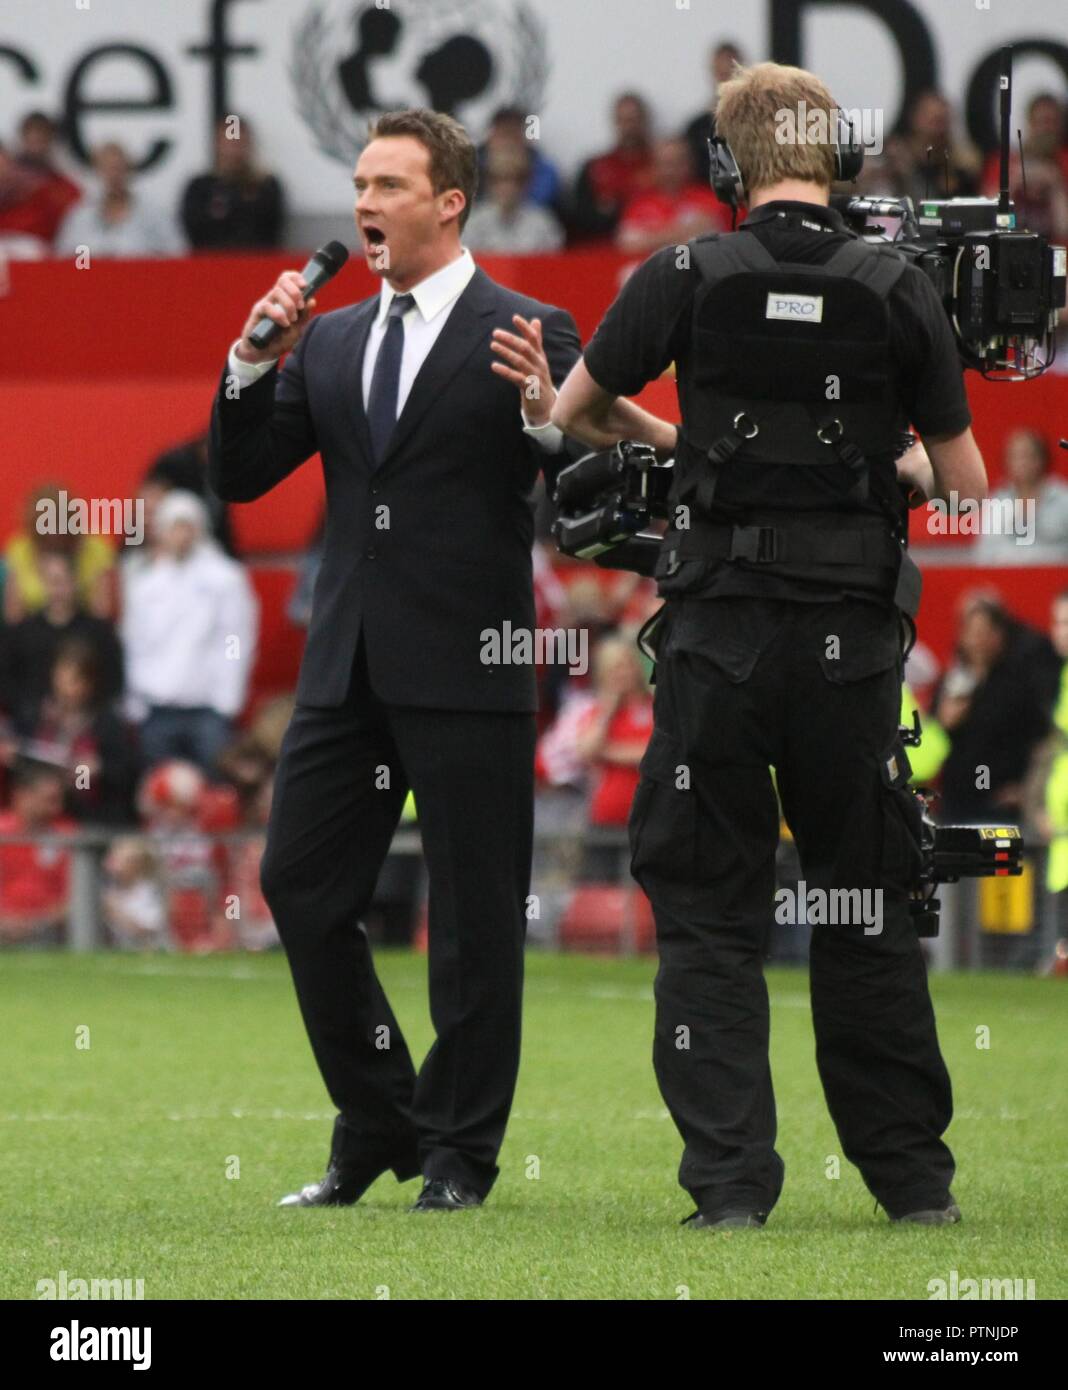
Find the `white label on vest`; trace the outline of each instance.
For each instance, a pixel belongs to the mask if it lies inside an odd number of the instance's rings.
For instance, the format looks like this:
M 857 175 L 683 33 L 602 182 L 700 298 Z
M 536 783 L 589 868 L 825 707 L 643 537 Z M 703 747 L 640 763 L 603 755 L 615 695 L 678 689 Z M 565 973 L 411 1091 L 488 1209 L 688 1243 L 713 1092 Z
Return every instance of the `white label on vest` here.
M 803 322 L 822 322 L 823 304 L 823 295 L 816 296 L 768 292 L 766 318 Z

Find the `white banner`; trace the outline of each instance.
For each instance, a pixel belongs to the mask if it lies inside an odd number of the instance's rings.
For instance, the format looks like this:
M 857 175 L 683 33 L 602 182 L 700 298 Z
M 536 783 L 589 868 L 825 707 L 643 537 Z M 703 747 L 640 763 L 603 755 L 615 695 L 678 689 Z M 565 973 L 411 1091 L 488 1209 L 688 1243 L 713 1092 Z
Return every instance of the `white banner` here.
M 909 94 L 931 84 L 946 92 L 980 137 L 993 129 L 997 49 L 1006 42 L 1029 41 L 1017 55 L 1014 127 L 1022 125 L 1025 103 L 1038 90 L 1068 91 L 1068 30 L 1065 0 L 840 0 L 551 0 L 5 0 L 0 9 L 0 140 L 11 142 L 19 117 L 36 107 L 67 116 L 78 159 L 103 140 L 118 139 L 144 169 L 142 188 L 153 199 L 173 206 L 185 181 L 209 165 L 214 115 L 244 114 L 257 130 L 262 162 L 282 177 L 294 213 L 337 213 L 351 206 L 351 167 L 368 122 L 380 108 L 422 103 L 452 110 L 479 139 L 493 110 L 508 103 L 538 117 L 540 148 L 570 175 L 584 158 L 611 144 L 610 103 L 625 88 L 648 96 L 661 134 L 676 129 L 709 101 L 708 50 L 715 41 L 734 40 L 748 60 L 797 61 L 823 75 L 843 108 L 878 109 L 891 130 Z

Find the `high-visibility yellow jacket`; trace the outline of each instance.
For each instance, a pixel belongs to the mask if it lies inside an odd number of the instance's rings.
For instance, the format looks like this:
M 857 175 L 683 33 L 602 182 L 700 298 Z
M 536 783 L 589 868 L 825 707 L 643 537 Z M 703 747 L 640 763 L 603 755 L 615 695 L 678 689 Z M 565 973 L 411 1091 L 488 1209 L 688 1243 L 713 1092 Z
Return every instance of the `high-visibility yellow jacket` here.
M 932 714 L 921 714 L 921 744 L 907 749 L 914 784 L 923 785 L 932 781 L 938 774 L 950 750 L 950 740 L 948 735 Z M 902 689 L 901 724 L 911 728 L 913 719 L 913 711 L 918 708 L 916 700 L 907 684 L 903 682 Z
M 1045 807 L 1051 824 L 1051 835 L 1047 865 L 1047 887 L 1050 892 L 1059 892 L 1068 889 L 1068 662 L 1062 670 L 1058 699 L 1053 712 L 1053 727 L 1060 741 L 1052 761 L 1045 789 Z

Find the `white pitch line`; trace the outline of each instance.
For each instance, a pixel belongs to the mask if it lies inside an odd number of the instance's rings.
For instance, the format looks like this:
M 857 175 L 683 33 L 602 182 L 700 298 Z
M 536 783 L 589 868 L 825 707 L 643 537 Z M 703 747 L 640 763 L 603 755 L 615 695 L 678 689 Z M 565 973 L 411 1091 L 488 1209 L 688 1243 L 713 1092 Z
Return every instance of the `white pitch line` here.
M 261 1110 L 237 1108 L 228 1110 L 214 1110 L 171 1112 L 163 1115 L 125 1113 L 124 1118 L 134 1124 L 162 1118 L 178 1123 L 217 1122 L 235 1119 L 327 1122 L 336 1118 L 336 1112 L 291 1112 L 279 1110 Z M 51 1112 L 23 1113 L 0 1113 L 0 1123 L 82 1123 L 93 1121 L 111 1124 L 115 1122 L 112 1115 L 78 1113 L 62 1114 Z

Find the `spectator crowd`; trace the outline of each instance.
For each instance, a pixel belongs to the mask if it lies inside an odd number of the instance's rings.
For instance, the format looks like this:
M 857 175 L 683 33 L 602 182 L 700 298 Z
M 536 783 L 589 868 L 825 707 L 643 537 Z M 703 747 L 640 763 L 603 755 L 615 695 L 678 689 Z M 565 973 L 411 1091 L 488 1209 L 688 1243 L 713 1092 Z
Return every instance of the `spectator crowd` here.
M 110 941 L 123 947 L 198 950 L 275 945 L 276 933 L 257 881 L 275 770 L 293 698 L 254 689 L 259 603 L 246 566 L 230 553 L 227 510 L 207 504 L 202 440 L 195 440 L 163 454 L 146 470 L 137 499 L 144 509 L 144 543 L 115 547 L 104 537 L 43 533 L 36 520 L 63 492 L 58 483 L 35 488 L 3 552 L 3 620 L 0 624 L 0 942 L 25 944 L 61 942 L 69 930 L 72 842 L 61 837 L 93 831 L 102 873 L 101 912 Z M 652 581 L 567 560 L 544 538 L 533 553 L 538 628 L 575 634 L 560 648 L 585 659 L 540 668 L 537 822 L 550 841 L 566 847 L 562 880 L 574 903 L 587 895 L 600 921 L 630 900 L 624 832 L 652 725 L 651 668 L 635 639 L 660 606 Z M 944 668 L 922 643 L 909 656 L 906 697 L 924 714 L 925 754 L 915 765 L 924 782 L 941 787 L 940 818 L 952 822 L 1003 820 L 1024 824 L 1030 842 L 1047 847 L 1047 885 L 1062 909 L 1068 902 L 1068 588 L 1053 603 L 1048 634 L 1020 621 L 998 589 L 973 587 L 960 600 L 955 648 Z M 1034 497 L 1052 485 L 1044 439 L 1019 429 L 1007 436 L 1004 487 Z M 375 908 L 393 941 L 411 940 L 420 908 L 417 875 L 394 863 Z M 1021 563 L 1027 552 L 983 554 L 1005 538 L 982 537 L 976 552 L 988 565 Z M 1064 563 L 1068 534 L 1046 540 Z M 548 883 L 561 866 L 542 861 L 536 870 Z M 291 620 L 306 622 L 305 603 L 292 603 Z M 1059 516 L 1061 483 L 1051 494 Z
M 200 251 L 247 251 L 281 246 L 285 212 L 284 196 L 279 180 L 259 167 L 251 126 L 236 114 L 219 122 L 214 132 L 212 167 L 188 181 L 176 211 L 157 204 L 138 187 L 138 172 L 124 146 L 111 139 L 92 149 L 89 170 L 78 173 L 55 120 L 45 112 L 35 110 L 24 117 L 10 146 L 0 142 L 0 252 L 15 260 L 78 256 L 85 253 L 103 258 L 172 257 Z
M 261 948 L 278 940 L 257 882 L 275 767 L 292 702 L 288 695 L 262 699 L 252 687 L 259 625 L 258 601 L 246 567 L 236 558 L 227 512 L 206 486 L 206 439 L 198 436 L 161 454 L 141 480 L 144 543 L 116 548 L 105 537 L 42 534 L 40 508 L 60 497 L 59 483 L 34 488 L 19 528 L 4 544 L 0 633 L 0 943 L 59 942 L 69 928 L 71 833 L 100 830 L 101 912 L 110 940 L 124 948 Z M 1001 593 L 976 589 L 961 601 L 955 650 L 945 670 L 922 645 L 911 655 L 907 681 L 939 751 L 925 780 L 940 778 L 944 819 L 1019 819 L 1034 842 L 1048 847 L 1048 888 L 1068 903 L 1068 589 L 1054 601 L 1048 634 L 1020 622 Z M 744 55 L 725 41 L 709 53 L 707 101 L 679 130 L 659 129 L 649 102 L 639 90 L 620 91 L 611 105 L 612 145 L 583 159 L 570 182 L 533 136 L 527 115 L 509 106 L 497 111 L 479 151 L 480 189 L 464 235 L 472 251 L 513 256 L 608 244 L 635 258 L 730 223 L 707 183 L 716 90 Z M 633 639 L 658 606 L 653 582 L 560 560 L 543 539 L 534 555 L 539 627 L 577 629 L 590 651 L 586 669 L 541 669 L 538 822 L 573 837 L 572 881 L 595 886 L 626 881 L 626 855 L 621 842 L 653 720 L 649 666 Z M 55 120 L 39 110 L 26 115 L 0 153 L 0 255 L 137 257 L 270 248 L 284 244 L 287 205 L 282 184 L 261 163 L 250 123 L 232 116 L 214 129 L 210 167 L 187 182 L 175 210 L 153 202 L 126 150 L 111 140 L 93 149 L 90 171 L 77 170 Z M 922 92 L 862 175 L 861 191 L 907 195 L 992 193 L 997 184 L 997 161 L 970 149 L 945 96 Z M 1068 564 L 1068 482 L 1057 475 L 1046 438 L 1026 427 L 1008 436 L 995 499 L 1033 506 L 1036 524 L 1031 547 L 1006 534 L 981 536 L 973 558 L 984 565 Z M 1055 239 L 1068 240 L 1068 141 L 1064 100 L 1043 92 L 1027 104 L 1022 145 L 1009 167 L 1021 221 Z M 289 609 L 293 622 L 306 622 L 317 552 L 313 545 Z M 403 905 L 398 940 L 411 936 L 412 891 L 408 880 L 385 896 Z M 976 787 L 976 766 L 987 767 L 988 784 Z
M 110 540 L 40 524 L 65 491 L 56 484 L 36 488 L 28 500 L 23 522 L 3 548 L 3 621 L 0 625 L 0 838 L 0 935 L 0 942 L 44 945 L 61 940 L 69 924 L 70 846 L 51 836 L 98 831 L 104 870 L 103 917 L 113 941 L 123 945 L 171 944 L 193 949 L 229 944 L 262 945 L 275 938 L 251 865 L 262 849 L 272 775 L 291 701 L 262 703 L 243 724 L 257 649 L 259 606 L 249 575 L 216 538 L 206 501 L 204 473 L 174 467 L 178 450 L 166 455 L 148 470 L 138 500 L 146 519 L 142 544 L 114 548 Z M 237 837 L 224 843 L 217 834 L 227 830 Z
M 473 252 L 524 256 L 584 244 L 611 245 L 636 256 L 729 225 L 729 216 L 710 191 L 708 139 L 714 134 L 717 88 L 746 57 L 735 42 L 717 42 L 708 55 L 708 89 L 702 109 L 675 129 L 659 126 L 647 97 L 637 90 L 621 91 L 611 103 L 612 145 L 582 158 L 572 178 L 542 149 L 538 120 L 509 105 L 495 111 L 479 151 L 479 189 L 464 240 Z M 285 244 L 286 200 L 280 180 L 261 165 L 251 124 L 235 114 L 220 121 L 213 130 L 210 168 L 188 180 L 174 209 L 160 207 L 139 190 L 139 174 L 121 145 L 111 140 L 92 150 L 89 170 L 78 169 L 53 118 L 36 110 L 25 116 L 8 146 L 0 145 L 0 249 L 13 256 L 74 255 L 80 246 L 102 256 L 170 256 L 201 251 L 269 249 Z M 909 197 L 987 195 L 997 192 L 998 157 L 975 150 L 961 132 L 959 114 L 941 92 L 930 90 L 915 95 L 896 129 L 886 133 L 881 154 L 867 159 L 857 191 Z M 1028 101 L 1019 148 L 1012 155 L 1009 179 L 1022 224 L 1062 242 L 1068 238 L 1068 135 L 1065 100 L 1052 92 L 1040 92 Z

